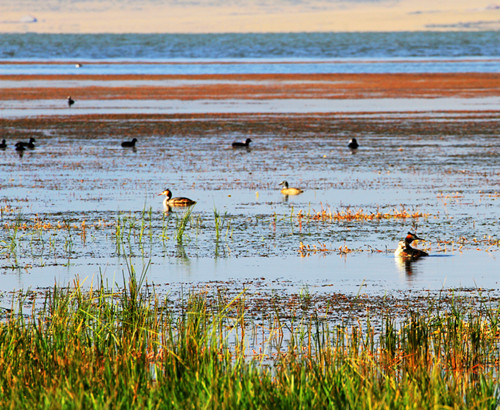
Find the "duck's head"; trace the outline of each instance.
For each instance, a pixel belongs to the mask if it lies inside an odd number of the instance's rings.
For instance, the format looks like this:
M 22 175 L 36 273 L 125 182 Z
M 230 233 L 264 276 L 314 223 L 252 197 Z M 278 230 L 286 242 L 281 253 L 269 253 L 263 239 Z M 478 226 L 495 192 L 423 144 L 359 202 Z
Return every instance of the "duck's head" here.
M 409 244 L 415 240 L 420 240 L 425 241 L 425 239 L 419 237 L 415 234 L 410 232 L 408 232 L 406 237 L 405 238 L 405 242 Z
M 165 189 L 164 191 L 159 194 L 160 195 L 164 195 L 168 198 L 171 198 L 172 194 L 170 190 L 169 189 Z
M 245 142 L 247 146 L 250 142 L 251 142 L 253 141 L 249 138 L 247 138 Z
M 32 138 L 29 139 L 29 143 L 31 143 L 31 144 L 36 142 L 36 139 L 32 137 Z
M 132 141 L 134 143 L 136 143 L 138 141 L 137 138 L 133 138 Z
M 288 188 L 288 186 L 289 186 L 287 181 L 283 181 L 278 185 L 280 186 L 284 186 L 282 187 Z

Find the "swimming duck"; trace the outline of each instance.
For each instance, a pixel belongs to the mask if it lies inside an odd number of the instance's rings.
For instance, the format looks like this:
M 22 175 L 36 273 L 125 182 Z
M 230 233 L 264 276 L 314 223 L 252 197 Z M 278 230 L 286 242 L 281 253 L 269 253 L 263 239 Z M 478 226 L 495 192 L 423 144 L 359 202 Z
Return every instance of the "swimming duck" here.
M 283 186 L 283 187 L 280 192 L 284 195 L 298 195 L 304 192 L 304 191 L 298 188 L 289 188 L 288 182 L 287 181 L 283 181 L 278 185 Z
M 121 146 L 125 148 L 127 147 L 131 147 L 134 148 L 137 141 L 137 138 L 134 138 L 130 141 L 125 141 L 121 143 Z
M 34 143 L 36 142 L 35 138 L 30 138 L 28 142 L 26 142 L 20 141 L 15 144 L 16 150 L 19 151 L 25 150 L 27 148 L 32 149 L 36 148 L 35 147 Z
M 7 148 L 7 144 L 5 139 L 3 139 L 1 144 L 0 145 L 0 149 L 5 150 Z
M 352 138 L 349 142 L 348 147 L 351 149 L 356 149 L 360 146 L 359 145 L 357 141 L 356 138 Z
M 252 142 L 253 141 L 249 138 L 247 138 L 245 142 L 236 142 L 236 141 L 232 143 L 232 148 L 247 147 L 248 149 L 250 142 Z
M 182 197 L 176 197 L 172 198 L 172 193 L 168 188 L 158 195 L 165 195 L 166 197 L 164 201 L 163 202 L 164 207 L 167 209 L 170 207 L 188 206 L 196 204 L 196 201 L 194 201 L 188 198 Z
M 71 106 L 76 102 L 70 97 L 72 96 L 68 96 L 67 99 L 68 107 L 71 108 Z
M 420 238 L 415 234 L 408 232 L 404 240 L 398 243 L 398 247 L 395 252 L 396 257 L 406 258 L 411 260 L 415 260 L 419 258 L 425 256 L 429 254 L 424 251 L 417 249 L 411 247 L 411 243 L 415 240 L 425 240 Z

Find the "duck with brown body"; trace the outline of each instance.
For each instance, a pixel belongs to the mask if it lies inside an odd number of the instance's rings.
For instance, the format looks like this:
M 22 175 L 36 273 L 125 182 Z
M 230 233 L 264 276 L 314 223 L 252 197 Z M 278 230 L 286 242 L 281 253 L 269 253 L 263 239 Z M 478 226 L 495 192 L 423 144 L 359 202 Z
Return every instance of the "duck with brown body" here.
M 249 138 L 247 138 L 245 142 L 233 142 L 232 145 L 233 148 L 249 148 L 249 144 L 253 141 Z
M 162 192 L 158 195 L 165 195 L 166 197 L 163 202 L 163 206 L 167 209 L 171 207 L 183 207 L 190 206 L 196 204 L 196 201 L 194 201 L 188 198 L 184 197 L 176 197 L 172 198 L 172 192 L 168 189 L 167 189 Z
M 411 247 L 411 243 L 415 240 L 420 240 L 425 241 L 425 240 L 410 232 L 408 232 L 404 240 L 399 242 L 398 247 L 395 252 L 395 256 L 403 258 L 410 260 L 415 260 L 421 257 L 428 256 L 428 254 L 424 251 L 417 249 Z
M 298 195 L 304 192 L 302 189 L 292 187 L 290 188 L 288 183 L 287 181 L 283 181 L 278 185 L 283 186 L 283 187 L 280 192 L 284 195 Z

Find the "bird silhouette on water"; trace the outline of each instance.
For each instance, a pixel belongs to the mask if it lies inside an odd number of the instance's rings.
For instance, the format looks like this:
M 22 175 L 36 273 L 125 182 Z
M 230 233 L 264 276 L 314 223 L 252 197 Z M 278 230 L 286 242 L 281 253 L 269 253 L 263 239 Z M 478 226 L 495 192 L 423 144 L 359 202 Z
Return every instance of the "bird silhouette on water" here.
M 356 138 L 352 138 L 349 142 L 348 147 L 351 149 L 356 149 L 360 146 L 359 145 L 357 141 Z
M 135 148 L 136 142 L 137 142 L 137 138 L 134 138 L 130 141 L 123 141 L 121 144 L 122 147 L 127 148 Z
M 249 148 L 249 144 L 253 141 L 249 138 L 247 138 L 245 142 L 240 142 L 236 141 L 232 143 L 232 147 L 235 148 Z

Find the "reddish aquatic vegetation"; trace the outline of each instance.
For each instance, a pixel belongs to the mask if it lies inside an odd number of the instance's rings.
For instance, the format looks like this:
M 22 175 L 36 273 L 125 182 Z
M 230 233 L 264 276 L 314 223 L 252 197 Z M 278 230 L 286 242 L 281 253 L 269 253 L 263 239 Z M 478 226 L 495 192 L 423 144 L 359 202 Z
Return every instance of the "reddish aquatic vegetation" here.
M 354 252 L 354 250 L 349 248 L 347 245 L 344 245 L 334 249 L 328 249 L 325 243 L 320 243 L 318 246 L 314 245 L 304 245 L 303 242 L 300 242 L 298 251 L 301 257 L 305 257 L 309 256 L 313 254 L 337 252 L 339 255 L 343 255 L 348 254 Z
M 16 221 L 10 222 L 5 222 L 3 225 L 4 229 L 18 229 L 24 231 L 30 231 L 41 230 L 45 231 L 58 230 L 80 230 L 84 236 L 88 227 L 101 228 L 114 226 L 115 222 L 108 222 L 100 221 L 89 225 L 85 220 L 79 223 L 70 223 L 66 221 L 48 222 L 42 220 L 37 216 L 30 222 L 20 223 Z
M 311 216 L 305 216 L 301 209 L 297 215 L 297 217 L 301 223 L 304 218 L 307 218 L 305 222 L 312 221 L 367 221 L 387 219 L 425 218 L 430 216 L 430 214 L 417 211 L 409 211 L 404 208 L 400 209 L 394 209 L 390 212 L 382 212 L 379 210 L 367 213 L 361 209 L 355 210 L 348 208 L 345 210 L 333 212 L 329 209 L 327 210 L 322 207 L 321 211 L 317 211 Z

